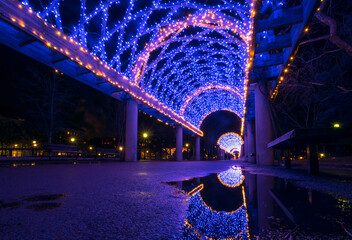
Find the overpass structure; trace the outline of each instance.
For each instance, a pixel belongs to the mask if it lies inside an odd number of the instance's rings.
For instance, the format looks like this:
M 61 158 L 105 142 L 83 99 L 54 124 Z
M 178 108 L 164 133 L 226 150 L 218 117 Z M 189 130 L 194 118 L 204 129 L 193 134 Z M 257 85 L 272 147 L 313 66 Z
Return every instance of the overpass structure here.
M 177 128 L 176 139 L 176 160 L 182 160 L 182 130 L 196 136 L 196 160 L 200 160 L 199 145 L 199 137 L 204 135 L 200 128 L 204 119 L 213 112 L 223 110 L 235 113 L 242 121 L 241 135 L 245 134 L 245 142 L 248 147 L 253 140 L 248 138 L 250 125 L 254 118 L 262 124 L 255 124 L 257 136 L 256 147 L 263 145 L 271 137 L 269 132 L 266 99 L 260 90 L 262 82 L 270 80 L 274 82 L 273 88 L 268 90 L 273 97 L 278 92 L 277 87 L 283 80 L 308 21 L 318 6 L 319 0 L 288 1 L 267 0 L 263 1 L 249 0 L 213 0 L 209 1 L 187 0 L 172 1 L 168 0 L 49 0 L 45 1 L 33 0 L 0 0 L 0 42 L 21 52 L 71 77 L 122 101 L 127 101 L 126 120 L 126 161 L 135 161 L 137 154 L 137 123 L 138 109 L 160 120 Z M 258 82 L 255 94 L 255 106 L 249 87 L 252 82 Z M 262 164 L 270 164 L 270 152 L 264 150 Z

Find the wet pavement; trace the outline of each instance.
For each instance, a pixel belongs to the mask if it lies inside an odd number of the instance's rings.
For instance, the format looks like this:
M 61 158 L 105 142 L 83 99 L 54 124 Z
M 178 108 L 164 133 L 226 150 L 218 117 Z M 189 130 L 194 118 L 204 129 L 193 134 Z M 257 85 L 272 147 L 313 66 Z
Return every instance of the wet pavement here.
M 347 199 L 297 186 L 296 181 L 263 175 L 257 175 L 243 169 L 234 167 L 234 161 L 219 161 L 215 162 L 156 162 L 47 165 L 20 167 L 0 168 L 0 239 L 210 239 L 254 239 L 258 236 L 262 239 L 350 239 L 348 234 L 352 226 L 351 202 Z

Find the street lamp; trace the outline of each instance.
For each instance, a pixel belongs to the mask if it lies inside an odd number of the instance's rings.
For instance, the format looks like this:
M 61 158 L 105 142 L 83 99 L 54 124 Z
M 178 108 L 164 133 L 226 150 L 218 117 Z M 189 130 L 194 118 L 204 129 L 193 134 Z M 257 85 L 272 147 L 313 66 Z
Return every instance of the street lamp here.
M 144 132 L 146 133 L 143 133 L 143 138 L 147 138 L 148 137 L 148 133 Z
M 335 128 L 340 128 L 340 124 L 338 123 L 334 123 L 333 126 Z
M 119 148 L 120 151 L 123 151 L 123 147 L 121 145 Z
M 189 159 L 189 150 L 188 146 L 189 148 L 189 143 L 187 143 L 185 144 L 187 153 L 187 159 Z
M 71 138 L 70 140 L 71 142 L 75 142 L 76 139 L 75 138 Z

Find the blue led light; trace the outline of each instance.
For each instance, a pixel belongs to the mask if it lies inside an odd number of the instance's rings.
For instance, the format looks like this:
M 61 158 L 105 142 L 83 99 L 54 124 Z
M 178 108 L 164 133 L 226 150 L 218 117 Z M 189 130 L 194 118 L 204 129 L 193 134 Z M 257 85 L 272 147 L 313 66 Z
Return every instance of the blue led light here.
M 215 5 L 200 4 L 196 0 L 167 2 L 156 0 L 146 2 L 142 0 L 130 0 L 126 3 L 116 0 L 97 1 L 93 0 L 81 0 L 79 4 L 62 0 L 52 0 L 44 7 L 37 5 L 35 1 L 27 0 L 21 2 L 26 6 L 36 6 L 38 14 L 46 21 L 52 24 L 78 42 L 82 46 L 110 67 L 115 69 L 141 88 L 188 121 L 199 128 L 204 118 L 214 111 L 227 110 L 236 113 L 239 117 L 243 118 L 245 110 L 245 101 L 250 63 L 249 58 L 252 35 L 253 21 L 253 1 L 230 1 L 218 0 L 219 4 Z M 69 6 L 72 17 L 63 12 Z M 69 22 L 68 17 L 73 18 Z

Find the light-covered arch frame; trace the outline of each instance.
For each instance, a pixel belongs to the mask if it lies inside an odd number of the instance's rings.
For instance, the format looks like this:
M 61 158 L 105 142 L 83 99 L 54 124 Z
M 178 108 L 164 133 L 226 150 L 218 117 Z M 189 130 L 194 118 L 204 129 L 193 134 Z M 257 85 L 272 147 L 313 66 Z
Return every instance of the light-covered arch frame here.
M 78 0 L 74 1 L 54 0 L 45 1 L 45 6 L 41 0 L 23 0 L 22 4 L 32 9 L 48 22 L 76 41 L 105 64 L 122 74 L 134 85 L 136 85 L 189 122 L 199 128 L 204 118 L 212 112 L 219 110 L 227 110 L 235 113 L 242 118 L 244 114 L 244 107 L 246 92 L 252 31 L 253 0 L 215 0 L 210 4 L 201 4 L 196 0 Z

